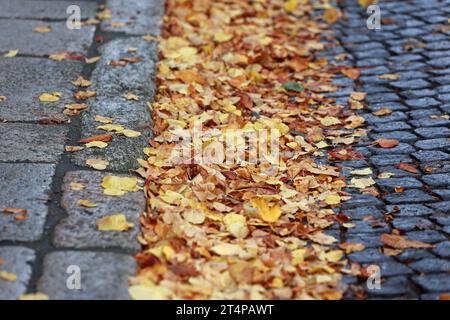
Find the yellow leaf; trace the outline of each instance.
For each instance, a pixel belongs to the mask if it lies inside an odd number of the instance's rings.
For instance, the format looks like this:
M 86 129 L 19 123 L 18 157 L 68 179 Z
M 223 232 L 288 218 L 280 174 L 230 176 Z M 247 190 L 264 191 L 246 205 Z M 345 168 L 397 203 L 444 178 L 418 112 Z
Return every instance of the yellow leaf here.
M 325 197 L 325 202 L 330 205 L 339 204 L 341 201 L 341 197 L 339 195 L 335 194 L 330 194 Z
M 122 96 L 127 100 L 130 100 L 139 101 L 139 97 L 136 95 L 130 92 L 126 93 Z
M 297 7 L 298 5 L 298 1 L 296 0 L 289 0 L 284 3 L 284 10 L 289 13 L 293 12 Z
M 325 255 L 326 260 L 330 262 L 338 262 L 343 256 L 343 251 L 339 250 L 334 250 L 327 252 Z
M 340 16 L 341 15 L 339 9 L 338 11 L 335 7 L 331 7 L 327 9 L 326 9 L 323 16 L 324 19 L 327 23 L 332 24 L 336 23 L 339 20 Z
M 244 250 L 239 246 L 235 244 L 223 243 L 222 244 L 216 245 L 211 248 L 211 251 L 221 256 L 226 256 L 239 255 L 239 254 L 244 252 Z
M 202 224 L 205 220 L 205 215 L 202 211 L 198 210 L 187 210 L 183 215 L 184 219 L 189 222 L 193 224 Z
M 72 181 L 69 185 L 71 189 L 71 190 L 80 191 L 78 190 L 83 190 L 85 187 L 85 185 L 81 183 L 73 182 Z
M 77 86 L 83 87 L 87 87 L 91 85 L 92 83 L 92 81 L 85 79 L 81 76 L 79 76 L 76 81 L 72 81 L 72 85 L 73 84 Z
M 140 132 L 128 129 L 125 129 L 120 133 L 127 137 L 131 137 L 131 138 L 135 137 L 139 137 L 141 134 Z
M 166 300 L 170 298 L 170 290 L 160 286 L 152 286 L 152 287 L 140 285 L 132 285 L 134 286 L 130 286 L 128 290 L 130 295 L 133 300 Z
M 380 79 L 387 80 L 397 80 L 401 77 L 400 76 L 399 74 L 385 74 L 378 76 Z
M 358 3 L 361 4 L 359 5 L 363 7 L 367 7 L 376 1 L 374 0 L 358 0 Z
M 94 56 L 96 57 L 86 58 L 85 57 L 85 62 L 88 64 L 92 64 L 100 60 L 102 58 L 99 56 Z
M 106 168 L 109 164 L 109 162 L 105 160 L 92 158 L 94 159 L 88 159 L 87 158 L 86 163 L 88 166 L 97 170 L 105 170 Z
M 33 29 L 34 32 L 43 33 L 47 33 L 52 32 L 52 27 L 50 26 L 38 26 Z
M 3 280 L 13 282 L 17 280 L 17 275 L 13 273 L 1 270 L 0 271 L 0 280 Z
M 91 208 L 96 207 L 97 205 L 91 201 L 86 199 L 80 199 L 79 201 L 78 199 L 78 204 L 84 207 Z
M 88 148 L 100 148 L 102 149 L 107 147 L 109 145 L 105 142 L 101 141 L 94 141 L 87 143 L 84 145 Z
M 350 182 L 351 183 L 350 187 L 354 187 L 357 188 L 362 189 L 366 188 L 375 184 L 375 182 L 371 177 L 369 178 L 359 178 L 361 179 L 356 178 L 352 178 Z
M 114 214 L 112 215 L 106 216 L 101 218 L 96 221 L 97 226 L 99 231 L 126 231 L 134 227 L 134 225 L 133 224 L 128 222 L 125 215 L 123 214 Z
M 62 94 L 58 92 L 55 92 L 51 93 L 44 93 L 39 96 L 39 100 L 42 102 L 54 102 L 59 101 L 60 97 Z
M 232 39 L 233 35 L 231 34 L 220 32 L 216 33 L 215 33 L 213 38 L 215 39 L 213 40 L 220 43 L 230 41 L 228 40 Z
M 349 173 L 352 175 L 371 175 L 373 173 L 371 169 L 372 168 L 365 168 L 363 169 L 359 169 L 353 170 Z
M 137 178 L 133 177 L 127 177 L 109 176 L 105 176 L 102 181 L 102 186 L 104 189 L 104 194 L 118 196 L 126 194 L 127 192 L 138 191 L 137 182 Z
M 227 231 L 237 238 L 244 238 L 248 235 L 249 231 L 246 224 L 246 220 L 245 217 L 239 214 L 231 213 L 230 213 L 225 216 L 223 220 L 226 226 Z
M 279 206 L 277 205 L 270 207 L 269 206 L 266 201 L 262 198 L 255 198 L 252 200 L 252 204 L 254 208 L 258 209 L 259 214 L 262 220 L 266 222 L 271 223 L 276 222 L 280 217 L 282 212 Z
M 113 121 L 113 119 L 108 117 L 106 117 L 99 115 L 95 115 L 94 120 L 101 123 L 108 124 L 112 123 Z
M 18 54 L 19 50 L 17 49 L 15 50 L 9 50 L 8 53 L 5 54 L 4 57 L 14 57 Z
M 102 130 L 116 132 L 120 133 L 126 129 L 121 125 L 115 124 L 103 124 L 105 125 L 98 126 L 97 129 Z
M 338 118 L 330 116 L 328 116 L 326 117 L 321 119 L 321 124 L 325 126 L 332 126 L 338 124 L 342 123 L 341 122 Z
M 391 176 L 395 176 L 395 174 L 391 172 L 381 172 L 378 176 L 379 179 L 387 179 L 393 177 Z
M 39 293 L 36 293 L 24 294 L 19 297 L 19 300 L 49 300 L 49 299 L 48 295 L 41 293 L 37 292 Z

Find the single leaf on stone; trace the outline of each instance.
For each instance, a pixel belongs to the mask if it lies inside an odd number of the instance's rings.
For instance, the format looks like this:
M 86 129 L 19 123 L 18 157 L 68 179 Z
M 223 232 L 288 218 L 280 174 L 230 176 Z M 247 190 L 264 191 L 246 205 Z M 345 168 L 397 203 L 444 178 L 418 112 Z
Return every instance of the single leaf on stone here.
M 124 130 L 120 132 L 122 134 L 127 137 L 132 137 L 130 138 L 138 137 L 142 134 L 140 132 L 128 129 L 124 129 Z
M 304 90 L 304 88 L 300 83 L 296 82 L 288 82 L 283 84 L 283 88 L 288 91 L 299 92 L 305 91 Z
M 350 94 L 350 98 L 357 101 L 362 101 L 366 98 L 367 94 L 368 93 L 362 92 L 353 92 Z
M 431 248 L 434 246 L 433 245 L 419 241 L 407 239 L 399 235 L 391 234 L 382 234 L 380 238 L 383 243 L 384 244 L 395 249 L 404 249 L 415 248 L 419 249 L 424 248 Z
M 380 79 L 387 80 L 392 80 L 394 81 L 399 79 L 400 77 L 400 75 L 398 74 L 385 74 L 378 76 Z
M 0 103 L 6 101 L 7 97 L 6 99 L 6 96 L 0 96 Z
M 2 270 L 0 270 L 0 280 L 8 281 L 11 282 L 15 282 L 17 279 L 17 275 L 13 273 Z
M 125 215 L 123 214 L 114 214 L 112 215 L 106 216 L 101 218 L 96 221 L 96 225 L 97 225 L 99 231 L 126 231 L 133 228 L 134 224 L 128 222 Z
M 48 33 L 53 31 L 52 27 L 50 26 L 38 26 L 33 29 L 34 32 L 43 33 Z
M 361 169 L 356 169 L 351 171 L 350 174 L 353 175 L 371 175 L 373 173 L 371 168 L 365 168 Z
M 80 76 L 74 81 L 72 81 L 72 85 L 73 84 L 80 87 L 90 87 L 88 86 L 92 85 L 92 81 L 85 79 L 81 76 Z
M 105 142 L 101 141 L 94 141 L 87 143 L 84 145 L 88 148 L 98 148 L 102 149 L 107 147 L 109 145 Z
M 78 205 L 89 208 L 93 208 L 97 206 L 97 205 L 90 200 L 88 199 L 81 199 L 77 201 Z
M 360 74 L 360 70 L 357 68 L 342 68 L 340 72 L 349 78 L 352 78 L 350 79 L 355 80 L 359 78 Z
M 138 191 L 137 183 L 138 179 L 135 177 L 129 177 L 109 176 L 105 176 L 102 181 L 102 186 L 104 189 L 104 194 L 108 195 L 119 196 L 123 195 L 129 192 L 133 192 Z
M 74 93 L 74 97 L 79 100 L 86 100 L 92 97 L 96 96 L 96 92 L 94 91 L 77 91 L 79 92 Z
M 252 203 L 253 207 L 257 209 L 261 219 L 266 222 L 271 223 L 278 221 L 280 217 L 282 212 L 280 207 L 277 205 L 270 207 L 266 201 L 262 198 L 256 198 L 252 200 Z
M 38 293 L 34 293 L 24 294 L 19 297 L 19 300 L 49 300 L 49 298 L 47 294 L 36 292 Z
M 84 149 L 82 146 L 65 146 L 65 151 L 68 152 L 76 152 L 80 151 Z
M 113 140 L 113 136 L 110 134 L 99 134 L 101 135 L 96 135 L 85 138 L 79 140 L 79 143 L 87 143 L 95 141 L 109 142 Z
M 372 144 L 380 146 L 382 148 L 392 148 L 398 145 L 399 143 L 399 141 L 395 139 L 378 139 Z
M 395 168 L 412 173 L 417 173 L 418 171 L 418 170 L 414 165 L 407 163 L 400 162 L 400 163 L 394 165 Z
M 86 187 L 85 186 L 84 184 L 75 182 L 71 182 L 69 185 L 69 188 L 70 186 L 71 190 L 78 191 L 82 190 Z
M 98 170 L 105 170 L 109 164 L 110 163 L 106 160 L 94 158 L 90 159 L 87 159 L 85 164 L 92 168 Z
M 86 109 L 90 107 L 88 105 L 83 103 L 81 104 L 76 103 L 74 104 L 69 104 L 65 105 L 65 107 L 66 109 L 78 111 Z
M 62 94 L 58 92 L 54 92 L 52 93 L 44 93 L 39 96 L 39 101 L 42 102 L 55 102 L 59 101 Z
M 126 100 L 139 101 L 139 97 L 136 95 L 130 92 L 128 92 L 123 95 L 123 96 Z
M 358 0 L 359 5 L 365 8 L 374 3 L 377 0 Z
M 381 172 L 377 177 L 380 179 L 387 179 L 393 177 L 391 176 L 395 176 L 395 174 L 391 172 Z
M 120 133 L 124 131 L 125 129 L 122 125 L 114 124 L 103 124 L 105 125 L 98 126 L 97 129 L 102 130 L 113 132 L 117 132 Z
M 94 56 L 96 57 L 86 58 L 85 57 L 85 62 L 88 64 L 92 64 L 100 60 L 101 58 L 101 56 Z
M 372 113 L 373 114 L 377 116 L 383 116 L 392 114 L 392 110 L 388 108 L 380 108 L 380 109 Z
M 354 187 L 356 188 L 363 189 L 371 186 L 375 184 L 375 182 L 371 177 L 369 178 L 352 178 L 350 182 L 351 183 L 350 187 Z
M 339 247 L 345 251 L 345 253 L 349 254 L 353 252 L 358 252 L 364 250 L 365 248 L 364 244 L 360 243 L 351 243 L 345 242 L 340 244 L 339 243 Z
M 103 116 L 99 115 L 95 115 L 94 120 L 101 123 L 107 124 L 111 124 L 113 122 L 113 118 Z
M 323 18 L 327 23 L 332 24 L 336 23 L 339 19 L 340 19 L 341 15 L 340 11 L 334 7 L 329 7 L 331 8 L 327 8 L 324 13 Z
M 27 209 L 21 208 L 9 207 L 5 207 L 7 208 L 3 208 L 2 212 L 6 214 L 25 214 L 27 213 Z
M 5 57 L 9 58 L 14 57 L 18 54 L 19 50 L 17 49 L 13 50 L 9 50 L 5 55 L 4 53 L 4 57 Z

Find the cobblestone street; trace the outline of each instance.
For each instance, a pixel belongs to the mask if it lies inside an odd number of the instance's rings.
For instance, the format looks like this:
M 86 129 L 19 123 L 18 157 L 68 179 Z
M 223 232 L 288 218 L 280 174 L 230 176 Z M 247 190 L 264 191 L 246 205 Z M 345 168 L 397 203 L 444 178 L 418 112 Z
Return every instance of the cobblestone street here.
M 163 23 L 164 0 L 81 0 L 0 0 L 0 146 L 0 299 L 17 299 L 25 294 L 40 292 L 52 299 L 129 299 L 129 280 L 139 269 L 134 257 L 141 249 L 139 225 L 147 208 L 146 199 L 141 189 L 116 197 L 104 194 L 102 183 L 107 176 L 135 177 L 145 148 L 152 137 L 152 107 L 157 87 L 158 38 Z M 380 1 L 381 30 L 370 30 L 365 26 L 369 15 L 355 0 L 337 1 L 343 17 L 330 26 L 332 37 L 325 37 L 329 46 L 318 55 L 337 65 L 361 69 L 357 80 L 340 74 L 332 80 L 338 90 L 327 95 L 339 104 L 363 117 L 368 134 L 352 146 L 362 158 L 345 161 L 325 155 L 316 158 L 317 162 L 338 166 L 348 182 L 353 178 L 373 178 L 378 194 L 347 187 L 343 190 L 352 198 L 333 208 L 336 213 L 348 217 L 355 227 L 348 228 L 337 222 L 325 231 L 343 243 L 362 243 L 365 249 L 347 254 L 343 258 L 364 268 L 374 264 L 380 267 L 381 284 L 379 289 L 368 289 L 365 278 L 344 274 L 345 299 L 416 299 L 435 300 L 450 292 L 450 12 L 450 0 L 426 0 Z M 115 135 L 106 148 L 87 146 L 79 140 L 106 133 L 99 126 L 112 123 L 140 134 L 135 136 Z M 134 228 L 126 232 L 103 232 L 97 229 L 97 219 L 116 213 L 124 214 Z M 396 234 L 431 245 L 427 248 L 386 249 L 382 234 Z M 72 4 L 81 8 L 82 28 L 67 29 L 67 9 Z M 79 267 L 83 279 L 81 290 L 71 290 L 67 283 L 71 266 Z M 364 108 L 350 108 L 349 97 L 352 92 L 365 92 Z M 375 144 L 381 139 L 392 139 L 400 142 L 392 148 L 380 148 Z M 38 101 L 44 92 L 57 97 L 54 102 Z M 93 82 L 89 87 L 74 84 L 80 76 Z M 94 170 L 92 159 L 106 164 L 106 170 Z M 96 96 L 86 99 L 76 93 L 94 91 Z M 84 103 L 89 106 L 78 114 L 73 108 Z M 355 170 L 371 168 L 371 173 L 355 175 Z M 38 27 L 50 27 L 52 32 L 35 32 Z M 5 212 L 3 208 L 21 208 L 25 211 Z M 18 277 L 13 281 L 3 274 L 2 270 Z M 90 200 L 95 205 L 80 204 L 80 200 Z M 14 57 L 5 56 L 12 50 L 18 50 Z M 64 59 L 55 58 L 55 54 L 66 55 Z

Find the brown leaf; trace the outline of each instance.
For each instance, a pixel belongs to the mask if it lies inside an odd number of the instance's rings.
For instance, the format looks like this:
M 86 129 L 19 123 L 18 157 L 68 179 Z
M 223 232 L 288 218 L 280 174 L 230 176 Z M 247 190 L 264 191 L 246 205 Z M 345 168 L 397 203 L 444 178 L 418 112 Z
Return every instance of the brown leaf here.
M 79 140 L 79 143 L 87 143 L 95 141 L 99 141 L 106 142 L 112 141 L 113 137 L 112 135 L 108 134 L 99 134 L 101 135 L 96 135 L 85 138 Z
M 27 209 L 22 208 L 6 207 L 7 208 L 3 208 L 3 213 L 8 214 L 25 214 L 27 213 Z
M 391 234 L 382 234 L 380 238 L 383 243 L 388 246 L 397 249 L 421 248 L 431 248 L 434 246 L 433 245 L 419 241 L 407 239 L 399 235 Z
M 395 139 L 376 139 L 378 140 L 374 141 L 374 144 L 379 146 L 382 148 L 392 148 L 398 145 L 399 143 L 399 141 Z
M 341 73 L 350 78 L 353 80 L 355 80 L 359 78 L 360 74 L 360 70 L 357 68 L 342 68 L 341 71 Z
M 417 173 L 418 171 L 416 167 L 411 164 L 407 163 L 400 162 L 400 163 L 394 165 L 395 168 L 412 173 Z

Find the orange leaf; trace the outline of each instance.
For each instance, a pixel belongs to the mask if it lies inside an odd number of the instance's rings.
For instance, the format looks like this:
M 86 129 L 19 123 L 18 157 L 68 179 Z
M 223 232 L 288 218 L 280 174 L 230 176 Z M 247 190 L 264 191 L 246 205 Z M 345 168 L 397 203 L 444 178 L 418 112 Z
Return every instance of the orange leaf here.
M 27 209 L 20 208 L 16 208 L 8 207 L 3 209 L 3 213 L 8 214 L 22 214 L 22 215 L 27 213 Z
M 419 248 L 429 248 L 433 247 L 433 245 L 426 243 L 414 240 L 409 240 L 399 235 L 389 234 L 382 234 L 380 238 L 383 243 L 388 246 L 397 249 Z
M 379 139 L 375 141 L 374 142 L 374 143 L 382 148 L 392 148 L 398 145 L 399 143 L 399 141 L 395 139 Z
M 101 135 L 96 135 L 79 140 L 79 143 L 87 143 L 95 141 L 109 142 L 110 141 L 113 139 L 112 135 L 108 134 L 99 134 Z
M 418 172 L 417 168 L 410 164 L 401 162 L 399 163 L 394 165 L 395 168 L 412 173 L 416 173 Z
M 341 68 L 341 73 L 350 78 L 354 80 L 358 79 L 360 75 L 360 70 L 356 68 L 343 68 L 342 70 Z

